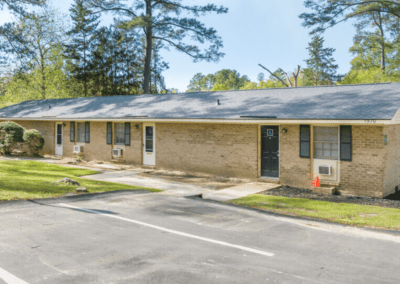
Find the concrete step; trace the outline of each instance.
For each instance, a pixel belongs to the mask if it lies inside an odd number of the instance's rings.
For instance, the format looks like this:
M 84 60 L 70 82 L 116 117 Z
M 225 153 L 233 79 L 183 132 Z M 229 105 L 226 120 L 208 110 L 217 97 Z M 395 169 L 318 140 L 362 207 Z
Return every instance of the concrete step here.
M 340 183 L 338 182 L 322 181 L 320 179 L 320 184 L 321 186 L 332 187 L 339 187 L 340 185 Z
M 319 194 L 329 195 L 332 195 L 336 193 L 336 187 L 324 186 L 321 185 L 321 187 L 314 187 L 313 186 L 312 191 Z
M 124 164 L 125 163 L 125 159 L 113 159 L 111 160 L 113 163 L 117 163 Z
M 257 182 L 270 183 L 276 184 L 280 184 L 280 180 L 279 179 L 269 178 L 268 178 L 261 177 L 257 179 Z
M 143 169 L 156 169 L 156 167 L 155 166 L 143 165 L 140 167 Z

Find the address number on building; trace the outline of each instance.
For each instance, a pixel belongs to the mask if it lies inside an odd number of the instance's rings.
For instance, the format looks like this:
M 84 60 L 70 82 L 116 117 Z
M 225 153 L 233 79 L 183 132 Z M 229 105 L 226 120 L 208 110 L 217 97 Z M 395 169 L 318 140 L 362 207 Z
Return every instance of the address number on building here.
M 364 120 L 365 123 L 376 123 L 376 120 Z

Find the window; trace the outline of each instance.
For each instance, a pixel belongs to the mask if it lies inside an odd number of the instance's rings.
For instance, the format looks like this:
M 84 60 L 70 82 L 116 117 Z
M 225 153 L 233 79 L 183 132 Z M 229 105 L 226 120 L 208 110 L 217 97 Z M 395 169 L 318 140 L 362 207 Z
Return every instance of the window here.
M 77 137 L 77 142 L 81 143 L 85 143 L 85 132 L 86 134 L 85 127 L 85 123 L 83 122 L 78 122 L 77 125 L 78 134 Z
M 125 124 L 123 123 L 116 123 L 114 133 L 115 131 L 115 137 L 114 144 L 119 145 L 124 145 L 125 139 Z
M 146 135 L 145 140 L 146 152 L 153 152 L 153 127 L 151 126 L 146 126 Z
M 339 141 L 338 128 L 336 127 L 314 127 L 314 158 L 327 159 L 338 159 L 338 139 Z

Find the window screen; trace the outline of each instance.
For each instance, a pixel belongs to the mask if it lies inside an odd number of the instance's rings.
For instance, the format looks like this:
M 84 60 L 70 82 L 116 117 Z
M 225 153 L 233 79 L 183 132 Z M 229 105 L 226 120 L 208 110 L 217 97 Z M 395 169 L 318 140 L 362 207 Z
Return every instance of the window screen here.
M 338 159 L 339 139 L 338 127 L 314 127 L 314 158 L 325 159 Z
M 115 137 L 114 144 L 119 145 L 124 145 L 125 139 L 125 124 L 123 123 L 117 123 L 114 125 L 115 129 L 114 128 Z
M 77 142 L 81 143 L 85 143 L 85 123 L 83 122 L 78 122 L 77 125 Z

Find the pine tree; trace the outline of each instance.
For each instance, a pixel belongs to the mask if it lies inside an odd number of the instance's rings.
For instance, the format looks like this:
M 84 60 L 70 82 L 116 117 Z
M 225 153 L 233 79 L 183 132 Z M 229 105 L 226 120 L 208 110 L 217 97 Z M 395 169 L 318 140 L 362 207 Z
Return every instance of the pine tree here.
M 135 35 L 131 35 L 126 33 L 122 34 L 122 32 L 114 26 L 108 27 L 101 27 L 96 33 L 92 52 L 93 58 L 90 67 L 92 78 L 89 83 L 94 85 L 91 89 L 91 95 L 96 96 L 106 96 L 119 95 L 138 94 L 140 91 L 139 81 L 137 80 L 142 67 L 138 62 L 141 62 L 140 54 L 141 42 Z
M 228 9 L 222 6 L 218 7 L 215 3 L 202 6 L 195 5 L 191 6 L 183 5 L 181 0 L 136 0 L 132 1 L 112 0 L 88 0 L 91 6 L 99 12 L 109 12 L 118 13 L 121 17 L 119 26 L 127 30 L 136 30 L 141 32 L 144 40 L 144 48 L 143 81 L 143 93 L 147 94 L 150 93 L 150 85 L 153 44 L 154 40 L 158 40 L 164 43 L 166 48 L 171 47 L 192 57 L 194 61 L 217 61 L 225 55 L 219 50 L 223 47 L 222 41 L 214 28 L 206 28 L 204 24 L 197 20 L 199 16 L 214 12 L 218 14 L 227 13 Z M 201 44 L 209 43 L 209 48 L 202 51 L 200 45 L 190 44 L 188 39 Z M 191 13 L 195 17 L 187 18 Z
M 312 81 L 315 86 L 328 84 L 332 84 L 338 77 L 336 74 L 339 65 L 334 64 L 335 60 L 333 59 L 332 55 L 335 49 L 331 48 L 323 48 L 324 40 L 322 36 L 318 35 L 314 35 L 307 49 L 309 52 L 310 58 L 304 61 L 307 63 L 307 67 L 304 71 L 305 80 L 310 82 Z
M 163 43 L 161 41 L 157 40 L 153 42 L 152 63 L 151 75 L 150 80 L 150 92 L 156 94 L 166 89 L 164 78 L 161 73 L 166 70 L 169 69 L 168 63 L 167 63 L 161 60 L 163 59 L 160 54 L 160 50 L 165 47 Z
M 66 46 L 67 49 L 66 56 L 72 59 L 74 77 L 83 83 L 84 91 L 84 96 L 88 96 L 88 83 L 90 75 L 89 64 L 91 57 L 91 50 L 93 43 L 96 30 L 99 23 L 99 16 L 93 14 L 91 10 L 85 5 L 84 0 L 75 0 L 75 4 L 70 8 L 71 18 L 73 22 L 73 28 L 67 33 L 71 38 L 71 43 Z

